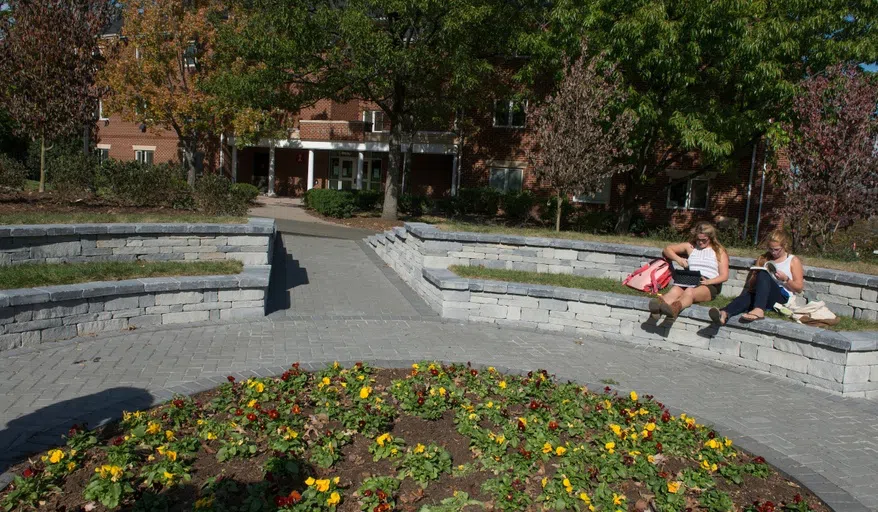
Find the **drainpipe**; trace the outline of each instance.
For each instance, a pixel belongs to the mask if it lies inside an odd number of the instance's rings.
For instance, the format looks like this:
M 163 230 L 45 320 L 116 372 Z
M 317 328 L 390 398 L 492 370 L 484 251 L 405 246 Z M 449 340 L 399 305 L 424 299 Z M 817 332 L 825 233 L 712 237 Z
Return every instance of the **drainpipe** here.
M 757 219 L 754 236 L 754 245 L 758 245 L 758 241 L 760 225 L 761 221 L 761 215 L 763 203 L 765 176 L 766 164 L 767 163 L 763 162 L 762 174 L 761 177 L 760 192 Z
M 754 142 L 751 159 L 751 163 L 748 182 L 744 224 L 743 239 L 747 240 L 747 235 L 749 223 L 749 216 L 751 200 L 751 195 L 753 180 L 757 147 L 758 142 Z

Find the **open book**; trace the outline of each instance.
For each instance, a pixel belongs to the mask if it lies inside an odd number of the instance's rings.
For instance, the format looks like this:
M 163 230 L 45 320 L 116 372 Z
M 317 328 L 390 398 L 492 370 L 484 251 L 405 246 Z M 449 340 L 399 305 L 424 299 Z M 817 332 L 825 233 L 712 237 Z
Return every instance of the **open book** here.
M 776 265 L 772 262 L 768 262 L 763 266 L 751 266 L 749 270 L 763 270 L 767 271 L 774 276 L 777 270 Z

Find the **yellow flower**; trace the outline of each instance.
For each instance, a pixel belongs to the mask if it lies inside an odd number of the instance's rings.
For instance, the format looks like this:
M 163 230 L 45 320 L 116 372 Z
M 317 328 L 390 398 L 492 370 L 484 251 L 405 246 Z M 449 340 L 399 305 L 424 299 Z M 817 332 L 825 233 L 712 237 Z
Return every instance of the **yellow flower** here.
M 170 450 L 166 450 L 165 455 L 168 459 L 172 461 L 176 461 L 177 457 L 177 452 L 175 451 Z
M 611 454 L 615 453 L 614 452 L 615 447 L 615 443 L 613 442 L 609 442 L 605 444 L 605 449 Z
M 325 386 L 326 386 L 330 385 L 331 381 L 328 377 L 323 377 L 321 383 Z
M 631 391 L 629 396 L 631 400 L 636 402 L 638 400 L 638 396 L 636 392 L 635 391 Z
M 166 471 L 164 471 L 163 475 L 165 479 L 166 479 L 168 484 L 171 484 L 173 482 L 174 474 Z
M 545 488 L 548 482 L 548 478 L 547 477 L 543 477 L 541 481 L 541 484 L 543 488 Z
M 328 479 L 320 479 L 316 481 L 316 487 L 319 493 L 320 492 L 326 492 L 329 488 L 330 484 L 330 480 Z
M 559 446 L 558 446 L 555 451 L 555 452 L 557 456 L 561 456 L 565 454 L 567 450 L 565 447 Z
M 76 467 L 76 463 L 73 461 L 69 461 L 67 464 L 67 468 L 68 472 L 73 471 Z
M 655 462 L 655 457 L 652 455 L 648 455 L 647 458 L 648 462 L 652 463 L 653 465 Z
M 648 431 L 651 432 L 655 430 L 656 426 L 657 425 L 653 422 L 650 422 L 646 424 L 644 428 Z
M 49 452 L 49 461 L 53 464 L 60 462 L 65 456 L 64 452 L 58 449 L 54 449 Z
M 479 419 L 478 415 L 474 413 L 470 413 L 468 417 L 469 420 L 473 420 L 474 421 Z
M 149 422 L 148 425 L 146 432 L 149 434 L 157 434 L 162 431 L 161 430 L 161 426 L 159 423 L 155 422 Z
M 721 446 L 719 442 L 715 439 L 710 439 L 704 443 L 706 447 L 713 449 L 717 449 Z
M 436 394 L 436 390 L 433 388 L 432 387 L 429 391 L 430 396 L 435 396 Z
M 337 485 L 340 481 L 340 477 L 335 477 L 331 480 Z
M 613 433 L 619 437 L 623 436 L 622 435 L 621 426 L 617 424 L 610 424 L 609 427 L 613 432 Z
M 440 397 L 441 396 L 446 396 L 447 391 L 444 387 L 440 387 L 439 390 Z
M 256 399 L 252 399 L 247 403 L 247 407 L 249 408 L 253 408 L 258 402 L 258 400 Z
M 333 368 L 336 369 L 337 369 L 341 366 L 340 365 L 336 360 L 333 364 Z
M 546 442 L 542 448 L 542 452 L 545 453 L 550 453 L 554 450 L 553 449 L 552 445 L 548 442 Z
M 501 389 L 505 389 L 507 388 L 507 384 L 505 380 L 499 382 L 498 385 Z
M 490 401 L 486 403 L 486 407 L 491 408 L 493 408 L 493 403 L 494 402 Z
M 518 420 L 525 428 L 527 425 L 527 421 L 525 418 L 521 417 L 519 417 Z
M 204 421 L 203 419 L 198 419 L 196 423 L 199 426 L 203 425 Z
M 208 432 L 207 435 L 207 440 L 213 440 L 217 439 L 217 437 L 214 433 L 210 432 Z
M 564 486 L 567 493 L 569 494 L 573 492 L 573 488 L 571 483 L 568 478 L 564 478 L 563 482 L 562 483 Z
M 357 378 L 357 380 L 362 381 L 366 378 L 365 377 L 364 375 L 358 375 Z
M 423 453 L 425 450 L 425 446 L 419 443 L 418 443 L 414 449 L 414 453 Z
M 388 433 L 386 433 L 379 436 L 376 439 L 377 444 L 382 447 L 384 446 L 386 442 L 392 441 L 392 436 Z
M 695 419 L 690 417 L 685 420 L 688 426 L 689 425 L 694 425 L 696 420 Z
M 701 464 L 702 468 L 708 471 L 716 471 L 718 468 L 717 464 L 712 464 L 707 461 L 708 460 L 703 460 Z
M 488 372 L 492 373 L 496 371 L 495 367 L 491 366 L 490 366 L 487 368 Z
M 159 454 L 164 455 L 166 451 L 166 447 L 165 445 L 161 445 L 156 449 Z
M 417 363 L 413 363 L 415 364 L 412 364 L 412 368 L 416 370 L 420 369 L 419 368 L 419 365 Z
M 635 432 L 630 435 L 631 439 L 636 441 L 638 437 L 637 433 Z
M 498 436 L 497 436 L 495 440 L 497 443 L 498 444 L 503 444 L 505 441 L 505 437 L 502 435 Z
M 391 451 L 392 456 L 393 455 L 397 455 L 398 454 L 398 450 L 397 448 L 393 448 Z
M 733 441 L 731 439 L 727 438 L 726 438 L 724 443 L 726 447 L 730 447 L 733 445 Z
M 615 493 L 613 495 L 613 501 L 614 505 L 622 505 L 622 502 L 627 498 L 623 495 L 619 495 Z
M 312 486 L 315 484 L 315 480 L 313 477 L 309 477 L 305 482 L 308 487 Z
M 339 503 L 340 501 L 340 496 L 338 492 L 332 492 L 330 498 L 327 499 L 327 504 L 330 505 L 335 505 Z
M 681 486 L 681 482 L 675 481 L 673 482 L 668 482 L 667 485 L 668 492 L 675 494 L 677 493 Z
M 584 492 L 579 493 L 579 497 L 586 505 L 591 504 L 591 498 Z
M 359 390 L 359 397 L 362 399 L 367 399 L 371 393 L 372 392 L 372 388 L 368 386 L 365 386 Z
M 612 408 L 612 404 L 609 400 L 605 399 L 604 402 L 604 408 L 608 410 Z
M 175 438 L 174 434 L 172 431 L 168 430 L 165 431 L 165 436 L 168 442 L 169 441 L 173 441 Z

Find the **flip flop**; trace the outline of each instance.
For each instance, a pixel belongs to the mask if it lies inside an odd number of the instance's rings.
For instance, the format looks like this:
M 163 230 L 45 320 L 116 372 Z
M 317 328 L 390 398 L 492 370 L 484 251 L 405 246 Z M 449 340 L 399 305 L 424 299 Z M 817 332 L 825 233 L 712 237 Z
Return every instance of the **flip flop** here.
M 726 322 L 722 320 L 722 312 L 717 308 L 711 308 L 709 311 L 709 316 L 714 323 L 721 325 L 725 325 Z
M 741 316 L 740 322 L 745 323 L 751 323 L 757 321 L 762 320 L 766 317 L 762 316 L 756 316 L 749 313 L 746 313 Z

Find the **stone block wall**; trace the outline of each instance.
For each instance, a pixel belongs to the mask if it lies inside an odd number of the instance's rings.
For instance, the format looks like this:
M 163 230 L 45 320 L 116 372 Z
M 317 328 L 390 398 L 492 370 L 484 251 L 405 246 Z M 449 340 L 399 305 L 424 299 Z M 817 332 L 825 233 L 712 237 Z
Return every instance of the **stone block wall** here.
M 691 354 L 788 378 L 810 386 L 850 396 L 878 398 L 878 332 L 839 333 L 771 319 L 752 324 L 742 324 L 736 318 L 722 328 L 710 324 L 706 308 L 697 306 L 688 309 L 675 321 L 655 322 L 649 319 L 647 308 L 648 298 L 526 284 L 464 279 L 446 270 L 449 265 L 483 264 L 473 262 L 503 261 L 504 269 L 507 263 L 528 263 L 586 270 L 614 272 L 609 268 L 608 253 L 563 247 L 510 246 L 510 239 L 488 243 L 463 241 L 470 233 L 437 233 L 438 240 L 431 238 L 435 230 L 408 223 L 405 227 L 367 238 L 376 253 L 443 317 L 502 326 L 638 343 Z M 574 261 L 595 263 L 594 267 L 574 266 Z M 547 261 L 523 261 L 524 257 Z M 455 234 L 455 240 L 440 239 Z M 478 258 L 466 257 L 478 253 Z
M 9 265 L 31 263 L 65 263 L 99 261 L 181 261 L 238 260 L 247 265 L 269 265 L 274 231 L 274 220 L 253 218 L 246 224 L 96 224 L 0 226 L 0 265 Z
M 120 331 L 148 326 L 232 319 L 261 317 L 265 315 L 265 303 L 270 271 L 270 266 L 249 266 L 239 275 L 151 278 L 112 282 L 101 282 L 27 289 L 0 291 L 0 351 L 29 346 L 103 332 Z
M 632 271 L 653 259 L 661 257 L 661 250 L 657 248 L 556 239 L 477 233 L 443 232 L 428 224 L 409 223 L 403 229 L 419 241 L 416 248 L 424 257 L 425 266 L 432 268 L 446 268 L 452 265 L 475 266 L 545 273 L 559 273 L 622 280 Z M 803 295 L 810 300 L 823 300 L 837 315 L 878 321 L 878 276 L 874 276 L 812 267 L 806 267 L 806 289 Z M 730 263 L 730 280 L 723 285 L 722 295 L 733 297 L 741 293 L 752 260 L 732 257 Z

